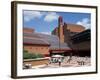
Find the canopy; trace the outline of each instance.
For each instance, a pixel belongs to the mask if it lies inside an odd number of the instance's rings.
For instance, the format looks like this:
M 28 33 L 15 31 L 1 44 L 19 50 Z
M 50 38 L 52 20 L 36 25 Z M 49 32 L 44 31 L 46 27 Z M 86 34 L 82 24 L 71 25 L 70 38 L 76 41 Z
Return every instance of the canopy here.
M 55 58 L 61 57 L 65 57 L 61 55 L 54 55 L 51 57 L 57 57 Z

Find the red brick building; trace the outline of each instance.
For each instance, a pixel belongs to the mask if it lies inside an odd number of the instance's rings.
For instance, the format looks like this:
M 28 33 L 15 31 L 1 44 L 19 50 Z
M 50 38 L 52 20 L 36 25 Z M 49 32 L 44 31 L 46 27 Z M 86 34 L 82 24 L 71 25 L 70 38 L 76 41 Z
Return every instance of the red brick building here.
M 52 32 L 52 34 L 58 36 L 60 41 L 60 43 L 67 43 L 70 48 L 71 48 L 74 55 L 78 55 L 76 54 L 80 55 L 80 54 L 84 56 L 86 55 L 90 56 L 90 49 L 91 45 L 90 40 L 90 30 L 86 30 L 84 29 L 86 28 L 81 25 L 71 24 L 63 22 L 63 18 L 60 16 L 58 20 L 58 27 L 55 28 Z
M 63 18 L 60 16 L 58 19 L 58 27 L 57 27 L 52 31 L 52 35 L 49 35 L 40 33 L 36 33 L 34 29 L 24 28 L 23 31 L 24 32 L 23 41 L 24 49 L 31 53 L 38 53 L 42 54 L 46 56 L 49 56 L 53 54 L 60 54 L 69 55 L 70 53 L 77 54 L 73 52 L 78 51 L 76 52 L 83 50 L 82 52 L 85 51 L 89 53 L 90 55 L 89 51 L 90 53 L 90 40 L 87 40 L 87 38 L 79 43 L 73 43 L 74 39 L 78 38 L 74 35 L 78 36 L 79 39 L 81 37 L 78 35 L 82 35 L 82 37 L 85 36 L 81 34 L 84 34 L 85 29 L 83 26 L 74 24 L 65 24 L 67 23 L 63 22 Z M 86 45 L 88 45 L 87 48 L 83 48 L 85 47 L 82 47 Z M 87 32 L 87 31 L 85 32 L 86 34 Z M 85 55 L 87 55 L 86 53 Z M 78 46 L 80 47 L 77 47 Z

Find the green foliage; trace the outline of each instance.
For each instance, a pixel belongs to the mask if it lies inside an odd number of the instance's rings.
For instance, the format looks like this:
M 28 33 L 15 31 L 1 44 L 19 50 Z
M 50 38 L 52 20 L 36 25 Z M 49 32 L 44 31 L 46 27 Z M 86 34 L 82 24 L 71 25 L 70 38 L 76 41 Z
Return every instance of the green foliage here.
M 22 51 L 25 53 L 28 53 L 28 51 L 26 50 Z
M 23 53 L 23 59 L 30 59 L 43 58 L 44 56 L 42 54 L 38 53 L 28 53 L 28 51 L 24 50 Z
M 34 53 L 34 56 L 37 58 L 43 58 L 44 57 L 43 54 L 38 53 Z

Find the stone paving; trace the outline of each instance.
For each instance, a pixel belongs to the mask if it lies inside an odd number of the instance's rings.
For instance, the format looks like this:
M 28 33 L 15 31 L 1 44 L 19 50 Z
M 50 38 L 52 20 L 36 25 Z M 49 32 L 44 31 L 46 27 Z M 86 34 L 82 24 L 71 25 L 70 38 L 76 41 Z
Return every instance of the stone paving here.
M 69 56 L 65 57 L 64 58 L 64 59 L 60 66 L 59 67 L 59 63 L 52 63 L 48 64 L 50 63 L 42 65 L 34 67 L 32 68 L 53 68 L 66 67 L 76 67 L 87 66 L 91 66 L 91 58 L 87 57 L 80 57 L 72 56 L 71 60 L 69 60 Z

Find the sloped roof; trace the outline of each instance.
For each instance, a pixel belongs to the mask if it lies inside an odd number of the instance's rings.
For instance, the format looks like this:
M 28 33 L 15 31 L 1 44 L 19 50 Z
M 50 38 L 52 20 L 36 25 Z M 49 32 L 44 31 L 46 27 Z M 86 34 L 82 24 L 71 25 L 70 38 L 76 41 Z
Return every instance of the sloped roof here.
M 81 32 L 85 30 L 85 27 L 81 25 L 73 24 L 68 23 L 64 23 L 64 25 L 60 27 L 64 27 L 71 32 L 77 32 L 77 33 Z M 57 27 L 52 31 L 54 31 L 59 28 Z
M 31 40 L 28 40 L 28 38 L 25 39 L 24 42 L 30 42 L 31 44 L 31 42 L 35 44 L 50 44 L 50 48 L 53 49 L 59 49 L 59 44 L 60 46 L 60 48 L 63 49 L 70 49 L 70 48 L 67 43 L 59 43 L 59 39 L 58 36 L 54 35 L 50 35 L 39 33 L 33 33 L 27 34 L 29 33 L 24 33 L 24 37 L 32 37 L 31 38 Z M 33 39 L 32 40 L 32 38 L 33 38 Z
M 48 42 L 42 39 L 34 38 L 24 38 L 23 42 L 24 40 L 24 44 L 32 44 L 45 45 L 50 45 Z
M 72 24 L 68 23 L 67 26 L 65 25 L 69 31 L 70 30 L 72 32 L 81 32 L 85 30 L 85 27 L 81 26 L 83 25 Z

